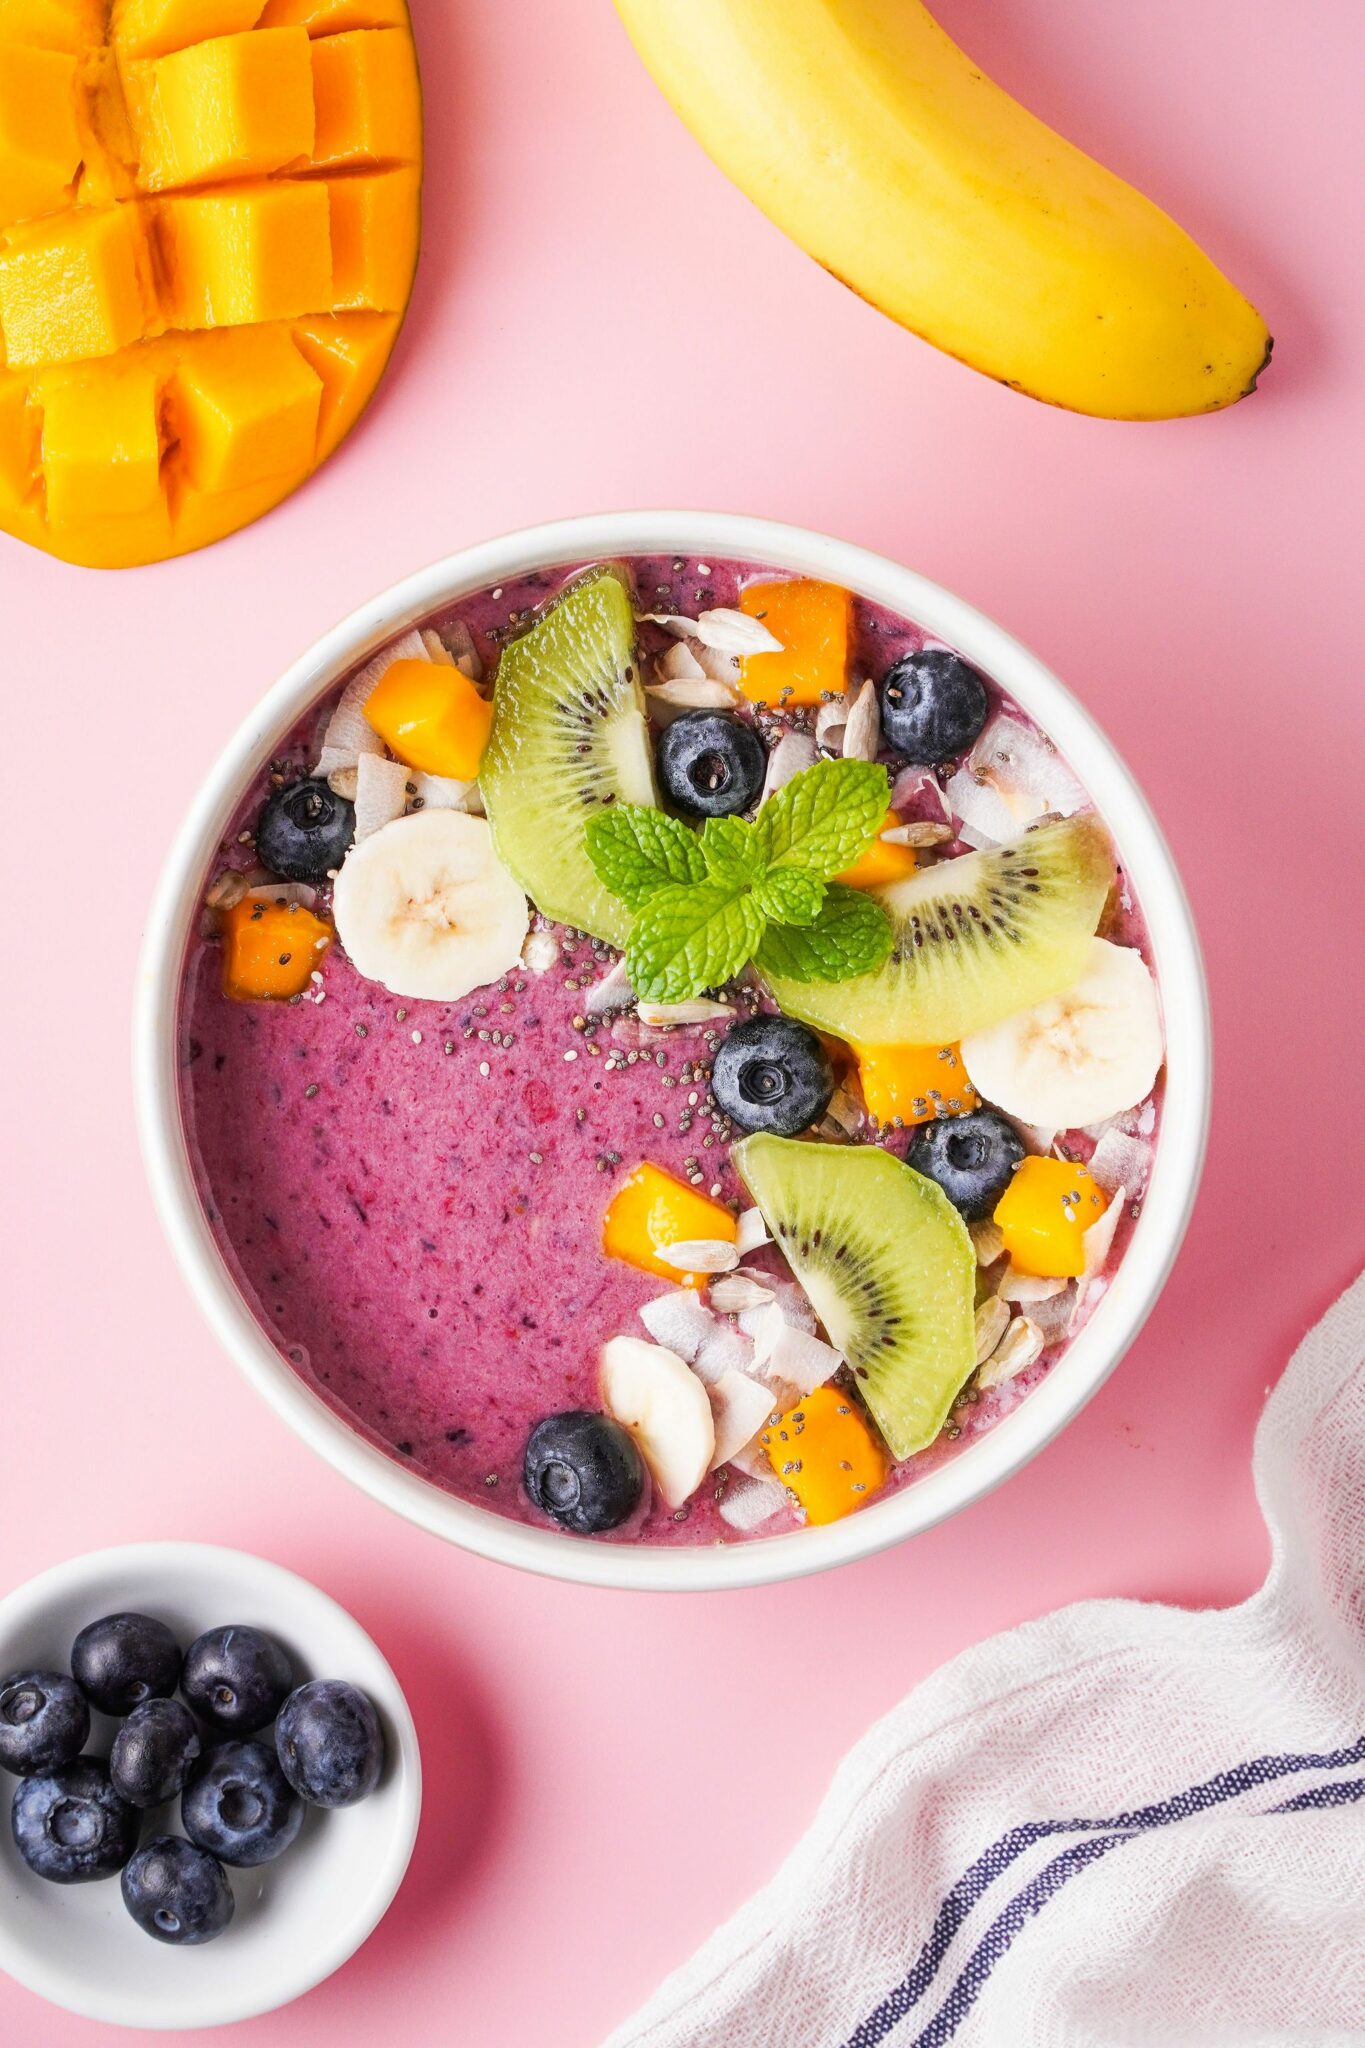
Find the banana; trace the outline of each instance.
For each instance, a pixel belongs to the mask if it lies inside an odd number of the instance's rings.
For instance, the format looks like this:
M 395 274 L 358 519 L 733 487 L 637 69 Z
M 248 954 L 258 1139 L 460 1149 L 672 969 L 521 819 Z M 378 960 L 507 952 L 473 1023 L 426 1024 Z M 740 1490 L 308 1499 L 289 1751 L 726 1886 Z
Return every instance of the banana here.
M 632 1435 L 658 1490 L 670 1508 L 679 1508 L 698 1489 L 710 1468 L 716 1447 L 715 1425 L 707 1391 L 702 1381 L 674 1351 L 642 1340 L 625 1336 L 610 1339 L 602 1349 L 600 1383 L 604 1408 Z
M 1215 411 L 1248 394 L 1269 357 L 1270 338 L 1263 319 L 1193 241 L 1155 204 L 1061 138 L 986 77 L 914 0 L 615 0 L 639 54 L 676 110 L 724 171 L 782 228 L 848 287 L 941 349 L 1007 385 L 1059 406 L 1108 418 L 1157 419 Z
M 1094 938 L 1081 977 L 1064 992 L 961 1039 L 961 1058 L 976 1090 L 1008 1115 L 1047 1130 L 1071 1130 L 1107 1119 L 1141 1102 L 1152 1088 L 1165 1053 L 1155 982 L 1138 951 Z
M 527 930 L 528 910 L 525 895 L 495 855 L 487 821 L 461 812 L 434 808 L 396 819 L 353 846 L 341 867 L 334 888 L 333 911 L 339 937 L 358 972 L 400 996 L 452 1002 L 512 971 L 518 965 Z

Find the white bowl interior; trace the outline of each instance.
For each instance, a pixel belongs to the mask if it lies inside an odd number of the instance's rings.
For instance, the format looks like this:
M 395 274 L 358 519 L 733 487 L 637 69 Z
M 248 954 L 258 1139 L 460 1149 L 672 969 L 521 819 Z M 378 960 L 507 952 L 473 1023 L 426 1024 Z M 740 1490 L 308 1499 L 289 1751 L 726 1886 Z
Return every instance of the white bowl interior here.
M 594 1584 L 675 1591 L 753 1585 L 803 1575 L 879 1550 L 941 1520 L 990 1490 L 1042 1448 L 1097 1390 L 1134 1338 L 1165 1280 L 1188 1222 L 1204 1154 L 1210 1101 L 1210 1036 L 1206 985 L 1189 907 L 1169 850 L 1138 786 L 1104 734 L 1048 668 L 975 607 L 892 561 L 822 535 L 733 514 L 637 513 L 565 521 L 484 543 L 416 573 L 352 614 L 292 666 L 226 747 L 172 846 L 148 926 L 135 997 L 134 1066 L 139 1126 L 154 1197 L 176 1257 L 219 1340 L 280 1415 L 349 1478 L 411 1520 L 482 1555 L 549 1575 Z M 214 852 L 244 789 L 300 716 L 362 657 L 437 608 L 534 570 L 620 555 L 711 552 L 830 580 L 907 617 L 960 650 L 1028 710 L 1069 760 L 1106 819 L 1148 921 L 1169 1041 L 1159 1152 L 1142 1213 L 1113 1283 L 1083 1330 L 1043 1383 L 989 1433 L 912 1485 L 833 1526 L 723 1546 L 663 1549 L 580 1539 L 522 1525 L 446 1494 L 362 1439 L 291 1371 L 234 1288 L 203 1216 L 189 1169 L 177 1098 L 175 1022 L 184 949 Z
M 327 1813 L 309 1809 L 296 1844 L 273 1864 L 229 1873 L 236 1900 L 235 1918 L 222 1937 L 202 1947 L 179 1949 L 158 1943 L 136 1926 L 123 1906 L 118 1878 L 65 1888 L 31 1874 L 17 1853 L 8 1821 L 8 1802 L 20 1780 L 0 1771 L 7 1812 L 0 1834 L 0 1967 L 29 1988 L 73 2012 L 106 2022 L 162 2030 L 211 2026 L 244 2019 L 286 2003 L 330 1975 L 366 1938 L 388 1907 L 408 1865 L 421 1804 L 421 1764 L 412 1719 L 392 1671 L 368 1635 L 328 1595 L 278 1566 L 234 1550 L 164 1542 L 96 1553 L 56 1567 L 0 1601 L 0 1675 L 25 1666 L 68 1670 L 73 1637 L 83 1625 L 110 1612 L 131 1608 L 163 1619 L 185 1647 L 204 1629 L 233 1622 L 258 1624 L 286 1646 L 302 1677 L 345 1677 L 370 1695 L 382 1720 L 388 1752 L 384 1776 L 372 1797 L 353 1808 Z M 141 1840 L 181 1831 L 174 1804 L 147 1817 Z M 117 1723 L 95 1714 L 88 1751 L 107 1756 Z

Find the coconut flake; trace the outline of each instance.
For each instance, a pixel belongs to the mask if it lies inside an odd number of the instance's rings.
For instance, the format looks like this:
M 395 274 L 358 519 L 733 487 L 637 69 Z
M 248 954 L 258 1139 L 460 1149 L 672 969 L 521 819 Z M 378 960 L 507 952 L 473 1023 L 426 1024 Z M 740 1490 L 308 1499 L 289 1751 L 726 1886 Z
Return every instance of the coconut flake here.
M 646 686 L 645 694 L 650 706 L 672 714 L 697 709 L 730 708 L 734 702 L 734 692 L 723 682 L 700 677 L 679 679 Z
M 478 796 L 478 782 L 467 782 L 408 769 L 407 778 L 413 793 L 413 808 L 454 810 L 481 814 L 482 806 Z
M 1051 1152 L 1058 1134 L 1056 1129 L 1032 1125 L 1015 1118 L 1009 1120 L 1029 1150 L 1041 1156 L 1046 1156 Z
M 771 1238 L 760 1210 L 754 1206 L 740 1213 L 737 1222 L 736 1248 L 741 1258 L 771 1242 Z
M 818 755 L 816 743 L 807 733 L 786 733 L 769 755 L 759 807 L 798 774 L 817 763 Z
M 773 1292 L 766 1276 L 740 1270 L 719 1277 L 708 1287 L 708 1304 L 718 1314 L 737 1314 L 751 1309 L 765 1307 L 773 1298 Z
M 694 1290 L 679 1288 L 644 1303 L 638 1311 L 639 1318 L 653 1340 L 666 1348 L 673 1350 L 689 1364 L 693 1363 L 705 1340 L 715 1326 L 714 1318 Z
M 556 966 L 560 958 L 560 950 L 558 942 L 549 926 L 541 925 L 531 928 L 522 950 L 522 963 L 528 971 L 538 976 L 545 974 Z
M 875 684 L 870 678 L 864 681 L 853 701 L 843 733 L 842 752 L 844 758 L 871 763 L 876 761 L 880 745 L 881 723 L 878 697 Z
M 889 807 L 903 819 L 914 819 L 951 823 L 951 808 L 935 776 L 921 767 L 909 767 L 899 773 L 892 788 Z
M 1046 1345 L 1057 1342 L 1067 1335 L 1074 1320 L 1078 1298 L 1078 1289 L 1075 1282 L 1069 1282 L 1063 1291 L 1047 1300 L 1028 1304 L 1028 1317 L 1042 1333 Z
M 436 665 L 456 666 L 454 656 L 438 632 L 430 628 L 422 628 L 419 633 L 428 659 Z
M 773 1412 L 772 1390 L 744 1373 L 727 1370 L 708 1390 L 714 1420 L 716 1447 L 710 1469 L 714 1470 L 743 1452 L 769 1421 Z
M 741 657 L 767 652 L 783 652 L 783 645 L 760 620 L 733 608 L 719 607 L 702 612 L 694 620 L 679 615 L 643 614 L 644 619 L 659 626 L 677 638 L 697 641 L 703 646 L 732 657 Z
M 998 1386 L 1015 1377 L 1038 1359 L 1045 1348 L 1043 1334 L 1036 1324 L 1026 1316 L 1012 1318 L 1007 1331 L 996 1348 L 981 1367 L 977 1379 L 978 1387 L 985 1390 Z
M 249 887 L 240 899 L 276 906 L 314 908 L 317 902 L 317 891 L 312 885 L 304 882 L 272 881 Z
M 386 756 L 367 753 L 361 756 L 357 766 L 354 844 L 359 844 L 386 825 L 403 816 L 407 805 L 410 769 Z
M 808 1395 L 831 1378 L 845 1363 L 843 1354 L 817 1337 L 787 1321 L 778 1302 L 774 1301 L 763 1308 L 750 1311 L 741 1319 L 741 1327 L 747 1327 L 751 1316 L 755 1324 L 753 1365 L 770 1380 L 790 1382 L 803 1395 Z
M 333 770 L 326 778 L 329 787 L 333 793 L 346 800 L 354 802 L 359 774 L 355 765 Z
M 996 1295 L 991 1295 L 977 1307 L 975 1319 L 976 1343 L 975 1363 L 980 1366 L 994 1353 L 1011 1321 L 1009 1307 Z
M 1108 1196 L 1123 1188 L 1138 1193 L 1144 1188 L 1154 1159 L 1154 1150 L 1144 1139 L 1111 1129 L 1098 1140 L 1089 1163 L 1090 1175 Z
M 991 1267 L 1004 1253 L 1005 1248 L 1003 1234 L 998 1226 L 989 1217 L 969 1223 L 968 1227 L 979 1267 Z
M 1104 1211 L 1082 1234 L 1084 1260 L 1083 1281 L 1090 1280 L 1100 1273 L 1106 1264 L 1127 1195 L 1125 1187 L 1119 1184 Z
M 832 753 L 842 752 L 844 736 L 849 718 L 849 707 L 846 695 L 841 695 L 823 700 L 816 713 L 815 732 L 817 742 L 820 747 Z
M 714 1384 L 728 1371 L 750 1372 L 753 1364 L 754 1348 L 748 1337 L 731 1322 L 713 1318 L 711 1325 L 701 1343 L 693 1363 L 693 1369 L 708 1384 Z
M 979 780 L 969 768 L 959 768 L 948 780 L 944 794 L 958 825 L 958 834 L 966 844 L 979 850 L 989 848 L 1017 835 L 1021 822 L 992 786 Z
M 356 767 L 361 756 L 385 753 L 384 742 L 364 716 L 363 707 L 387 669 L 398 659 L 431 659 L 420 632 L 410 630 L 372 657 L 346 686 L 327 724 L 313 773 L 328 779 L 337 770 Z
M 655 670 L 659 682 L 698 680 L 704 679 L 706 672 L 698 658 L 686 641 L 675 641 L 655 659 Z
M 1015 829 L 1046 813 L 1068 816 L 1086 807 L 1089 800 L 1084 789 L 1051 743 L 1037 729 L 1002 710 L 987 723 L 968 756 L 967 770 L 997 793 L 1015 820 Z
M 768 1522 L 780 1511 L 791 1506 L 787 1491 L 774 1479 L 756 1478 L 742 1474 L 730 1478 L 718 1506 L 719 1515 L 730 1526 L 743 1533 L 750 1533 Z
M 433 660 L 449 662 L 475 683 L 482 683 L 484 676 L 484 665 L 471 631 L 463 620 L 458 618 L 445 625 L 439 632 L 428 629 L 423 632 L 423 640 Z
M 608 973 L 593 984 L 584 1001 L 584 1015 L 590 1018 L 604 1016 L 616 1010 L 628 1008 L 635 999 L 623 956 L 615 964 Z
M 640 1002 L 637 1007 L 637 1014 L 642 1024 L 655 1027 L 667 1027 L 733 1020 L 733 1006 L 703 997 L 674 1003 L 662 1003 Z
M 999 1298 L 1005 1302 L 1031 1303 L 1045 1301 L 1064 1291 L 1069 1283 L 1065 1277 L 1039 1276 L 1017 1271 L 1011 1264 L 1007 1269 L 996 1291 Z
M 679 1241 L 656 1248 L 656 1256 L 671 1267 L 690 1273 L 728 1272 L 739 1264 L 739 1255 L 734 1241 L 711 1238 Z

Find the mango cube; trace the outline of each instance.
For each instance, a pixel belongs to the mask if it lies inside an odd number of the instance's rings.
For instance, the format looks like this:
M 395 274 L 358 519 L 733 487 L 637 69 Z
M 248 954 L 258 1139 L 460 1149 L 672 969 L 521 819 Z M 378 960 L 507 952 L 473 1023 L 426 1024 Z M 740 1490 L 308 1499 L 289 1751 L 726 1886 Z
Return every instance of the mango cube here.
M 416 169 L 400 168 L 373 174 L 358 173 L 328 180 L 333 268 L 332 304 L 336 310 L 402 311 L 410 291 L 419 231 L 419 181 Z
M 246 896 L 223 917 L 224 993 L 237 1001 L 285 1000 L 306 990 L 312 973 L 332 941 L 332 928 L 304 906 L 284 899 L 273 901 L 261 896 Z
M 44 377 L 38 391 L 43 420 L 41 449 L 49 518 L 56 526 L 127 517 L 160 507 L 160 448 L 156 379 L 148 365 L 110 364 Z
M 21 46 L 28 49 L 74 54 L 95 30 L 98 0 L 2 0 L 0 7 L 0 46 Z
M 1084 1270 L 1083 1232 L 1104 1212 L 1105 1198 L 1085 1166 L 1050 1157 L 1028 1156 L 1019 1163 L 993 1215 L 1003 1237 L 1006 1250 L 1017 1271 L 1043 1277 L 1078 1277 Z
M 76 64 L 73 57 L 42 49 L 6 49 L 0 61 L 0 228 L 32 216 L 54 211 L 68 200 L 83 153 L 75 119 Z
M 111 25 L 113 41 L 123 53 L 132 56 L 162 55 L 208 39 L 240 33 L 252 29 L 261 13 L 264 0 L 114 0 Z
M 0 258 L 0 333 L 10 368 L 93 359 L 112 355 L 143 335 L 152 319 L 152 290 L 142 225 L 134 208 L 119 206 L 63 214 L 14 231 Z
M 303 28 L 286 27 L 216 38 L 159 59 L 130 67 L 130 95 L 143 190 L 157 191 L 216 180 L 262 175 L 308 160 L 315 138 L 309 41 Z
M 321 381 L 280 328 L 256 328 L 205 335 L 201 348 L 183 358 L 175 377 L 172 417 L 181 468 L 196 490 L 226 492 L 276 475 L 302 473 L 312 462 L 322 393 Z
M 836 876 L 835 880 L 846 886 L 870 890 L 907 878 L 916 872 L 917 864 L 914 848 L 896 843 L 887 843 L 878 836 L 854 865 Z M 888 810 L 879 829 L 879 833 L 898 828 L 901 821 L 894 811 Z
M 365 717 L 398 760 L 424 773 L 468 782 L 476 779 L 492 725 L 493 704 L 458 667 L 414 658 L 392 662 L 363 706 Z
M 604 1213 L 603 1244 L 606 1254 L 679 1285 L 700 1288 L 706 1284 L 706 1275 L 685 1273 L 659 1256 L 662 1247 L 714 1238 L 733 1243 L 738 1230 L 734 1216 L 720 1204 L 648 1162 L 643 1162 L 620 1187 Z
M 354 30 L 326 36 L 310 43 L 317 122 L 313 161 L 318 166 L 417 161 L 421 146 L 421 103 L 415 53 L 409 36 L 393 30 Z
M 777 1476 L 796 1498 L 811 1525 L 831 1524 L 864 1506 L 885 1482 L 888 1470 L 887 1453 L 851 1395 L 835 1385 L 822 1385 L 764 1430 L 759 1440 Z
M 293 337 L 295 345 L 323 384 L 316 448 L 318 462 L 331 452 L 349 430 L 371 395 L 390 353 L 400 316 L 360 313 L 313 317 L 295 326 Z
M 305 27 L 310 36 L 331 35 L 343 30 L 373 29 L 389 27 L 407 27 L 406 0 L 267 0 L 261 18 L 261 26 L 296 24 Z
M 749 700 L 768 704 L 815 705 L 827 694 L 846 691 L 853 607 L 848 591 L 820 582 L 800 579 L 750 585 L 740 594 L 740 610 L 760 620 L 782 645 L 781 653 L 772 651 L 744 657 L 741 666 L 741 690 Z
M 157 203 L 157 216 L 173 290 L 176 326 L 191 328 L 243 325 L 292 318 L 326 307 L 330 299 L 331 275 L 328 196 L 323 184 L 299 179 L 244 184 L 209 193 L 178 196 Z
M 979 1106 L 979 1099 L 965 1071 L 957 1046 L 887 1046 L 855 1046 L 860 1081 L 867 1110 L 881 1126 L 912 1126 L 968 1112 Z

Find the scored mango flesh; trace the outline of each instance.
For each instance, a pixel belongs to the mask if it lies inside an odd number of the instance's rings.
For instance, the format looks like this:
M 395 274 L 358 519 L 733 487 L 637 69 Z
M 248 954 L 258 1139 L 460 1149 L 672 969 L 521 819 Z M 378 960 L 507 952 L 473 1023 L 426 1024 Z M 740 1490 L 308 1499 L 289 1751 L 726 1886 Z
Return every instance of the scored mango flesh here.
M 402 321 L 416 264 L 420 216 L 421 100 L 406 0 L 111 0 L 0 0 L 0 528 L 66 560 L 97 567 L 124 567 L 194 550 L 250 522 L 294 490 L 346 435 L 374 391 Z

